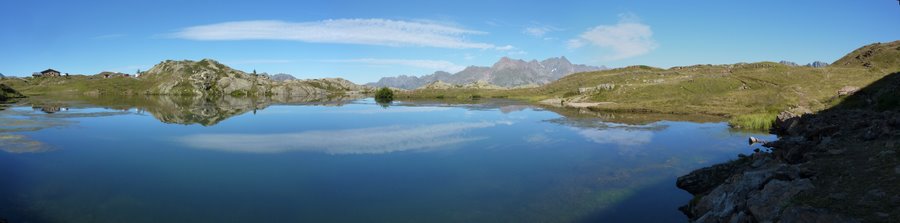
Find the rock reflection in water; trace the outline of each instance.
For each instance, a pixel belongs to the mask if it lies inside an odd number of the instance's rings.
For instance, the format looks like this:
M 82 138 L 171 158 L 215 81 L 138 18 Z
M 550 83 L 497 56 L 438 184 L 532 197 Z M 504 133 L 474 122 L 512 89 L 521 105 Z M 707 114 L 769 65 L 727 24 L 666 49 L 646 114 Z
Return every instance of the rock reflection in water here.
M 353 96 L 315 97 L 233 97 L 229 96 L 215 97 L 153 96 L 106 96 L 63 98 L 33 98 L 29 99 L 34 109 L 49 113 L 55 113 L 73 108 L 83 108 L 95 106 L 100 106 L 115 110 L 129 111 L 133 109 L 140 113 L 148 113 L 163 123 L 188 125 L 197 124 L 204 126 L 212 126 L 230 118 L 246 113 L 264 109 L 272 105 L 281 104 L 332 106 L 340 106 L 353 100 L 360 99 L 360 95 Z

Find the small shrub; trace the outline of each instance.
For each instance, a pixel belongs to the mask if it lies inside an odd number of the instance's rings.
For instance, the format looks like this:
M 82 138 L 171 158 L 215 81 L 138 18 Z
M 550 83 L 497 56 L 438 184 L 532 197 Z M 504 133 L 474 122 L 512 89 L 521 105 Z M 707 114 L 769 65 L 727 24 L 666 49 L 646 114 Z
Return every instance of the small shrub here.
M 564 93 L 563 97 L 570 97 L 578 95 L 578 93 L 574 91 L 567 91 L 569 92 Z
M 392 90 L 386 87 L 384 87 L 376 91 L 375 96 L 375 100 L 380 103 L 385 103 L 393 101 L 394 97 L 394 94 Z

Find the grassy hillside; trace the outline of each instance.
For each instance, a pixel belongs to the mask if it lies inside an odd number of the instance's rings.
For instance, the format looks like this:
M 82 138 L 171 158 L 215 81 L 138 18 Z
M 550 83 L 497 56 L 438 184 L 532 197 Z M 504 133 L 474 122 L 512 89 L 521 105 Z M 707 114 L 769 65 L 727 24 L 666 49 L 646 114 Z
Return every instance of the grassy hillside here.
M 425 89 L 397 92 L 396 99 L 475 100 L 485 98 L 510 98 L 561 106 L 581 107 L 600 112 L 634 112 L 676 114 L 700 114 L 730 117 L 734 126 L 746 128 L 767 129 L 779 112 L 807 113 L 824 109 L 841 102 L 843 98 L 837 93 L 841 89 L 857 89 L 862 88 L 890 73 L 900 71 L 900 40 L 889 43 L 876 43 L 859 48 L 834 62 L 832 66 L 820 68 L 789 66 L 772 62 L 745 63 L 721 65 L 697 65 L 664 69 L 646 66 L 634 66 L 604 71 L 576 73 L 540 87 L 504 90 L 469 87 L 442 89 Z M 367 90 L 342 79 L 293 81 L 278 83 L 237 71 L 211 60 L 195 61 L 165 61 L 147 72 L 140 78 L 85 76 L 11 79 L 0 81 L 26 95 L 53 94 L 178 94 L 187 93 L 203 95 L 215 92 L 236 95 L 316 95 L 355 90 Z
M 780 111 L 791 111 L 797 113 L 817 111 L 833 106 L 844 99 L 837 94 L 844 87 L 862 88 L 890 73 L 900 70 L 900 41 L 888 43 L 872 44 L 854 51 L 827 68 L 818 68 L 789 66 L 772 62 L 745 63 L 722 65 L 697 65 L 664 69 L 646 66 L 634 66 L 610 70 L 572 74 L 559 80 L 537 88 L 506 90 L 475 90 L 471 89 L 429 90 L 420 90 L 401 93 L 401 97 L 412 98 L 446 98 L 503 97 L 524 99 L 532 101 L 551 101 L 555 104 L 587 104 L 591 110 L 613 112 L 640 112 L 682 114 L 705 114 L 731 117 L 733 125 L 748 128 L 766 129 Z
M 121 77 L 107 78 L 103 78 L 99 76 L 93 76 L 74 75 L 67 77 L 52 77 L 22 78 L 4 79 L 3 83 L 13 88 L 26 95 L 45 95 L 49 94 L 53 95 L 82 94 L 89 94 L 130 95 L 145 92 L 154 86 L 154 82 L 141 79 Z
M 573 101 L 616 102 L 612 104 L 604 105 L 604 109 L 642 109 L 666 113 L 700 113 L 729 115 L 753 113 L 770 113 L 784 110 L 791 106 L 802 106 L 812 109 L 822 108 L 831 103 L 840 88 L 847 86 L 864 86 L 884 76 L 884 73 L 872 72 L 866 69 L 850 68 L 822 68 L 792 67 L 770 62 L 711 66 L 701 65 L 686 67 L 678 67 L 666 70 L 641 68 L 627 68 L 608 71 L 575 74 L 541 88 L 532 90 L 537 94 L 547 97 L 558 97 Z M 578 92 L 579 88 L 595 87 L 602 84 L 613 84 L 613 89 L 588 92 Z
M 860 48 L 846 55 L 832 64 L 835 67 L 850 67 L 857 68 L 862 67 L 872 69 L 877 72 L 888 73 L 895 71 L 900 70 L 900 41 L 893 41 L 895 42 L 883 43 L 877 43 L 868 45 Z
M 5 84 L 27 95 L 171 95 L 216 96 L 230 95 L 235 96 L 269 96 L 276 95 L 281 96 L 302 97 L 313 95 L 343 94 L 349 92 L 365 92 L 370 89 L 339 78 L 331 78 L 303 80 L 274 81 L 265 76 L 250 74 L 234 69 L 210 59 L 205 59 L 198 61 L 185 60 L 181 61 L 166 60 L 162 62 L 145 72 L 138 78 L 116 75 L 106 78 L 101 74 L 110 74 L 106 72 L 93 76 L 75 75 L 60 77 L 38 77 L 12 78 L 0 80 L 0 84 Z

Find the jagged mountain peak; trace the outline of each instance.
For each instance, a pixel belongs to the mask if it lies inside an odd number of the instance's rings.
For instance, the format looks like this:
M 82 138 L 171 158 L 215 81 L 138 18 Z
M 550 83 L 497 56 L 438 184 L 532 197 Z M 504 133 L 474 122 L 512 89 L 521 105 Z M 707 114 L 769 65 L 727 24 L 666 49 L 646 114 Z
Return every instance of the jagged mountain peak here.
M 528 61 L 520 59 L 515 59 L 504 56 L 490 67 L 474 66 L 469 66 L 459 72 L 452 74 L 445 72 L 436 72 L 432 74 L 419 77 L 402 75 L 393 77 L 385 77 L 374 83 L 369 83 L 370 86 L 383 87 L 393 87 L 407 89 L 414 89 L 439 80 L 446 83 L 463 85 L 464 84 L 475 83 L 480 81 L 494 85 L 505 87 L 512 87 L 528 85 L 538 85 L 548 83 L 567 75 L 574 73 L 601 70 L 607 69 L 604 67 L 600 67 L 572 64 L 565 56 L 548 58 L 540 61 L 535 59 Z

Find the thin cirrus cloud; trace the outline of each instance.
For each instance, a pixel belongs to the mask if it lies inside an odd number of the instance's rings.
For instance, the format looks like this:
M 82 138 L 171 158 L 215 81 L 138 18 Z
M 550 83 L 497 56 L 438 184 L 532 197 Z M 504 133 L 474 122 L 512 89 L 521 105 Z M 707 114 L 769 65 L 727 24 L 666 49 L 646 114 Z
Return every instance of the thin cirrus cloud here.
M 557 31 L 561 31 L 562 29 L 551 26 L 543 25 L 539 25 L 537 26 L 533 26 L 527 27 L 521 32 L 529 36 L 531 36 L 537 38 L 541 38 L 545 40 L 550 40 L 555 38 L 545 37 L 548 33 Z
M 523 30 L 523 33 L 535 37 L 543 37 L 546 33 L 550 31 L 548 28 L 544 27 L 528 27 Z
M 193 40 L 276 40 L 297 41 L 315 43 L 333 43 L 390 46 L 411 46 L 462 49 L 493 49 L 504 50 L 494 44 L 470 41 L 466 37 L 472 35 L 482 35 L 488 33 L 426 21 L 409 21 L 382 19 L 332 19 L 323 21 L 301 22 L 290 22 L 275 20 L 260 20 L 228 22 L 188 27 L 169 35 L 169 37 Z
M 359 58 L 357 59 L 329 60 L 322 60 L 322 62 L 343 63 L 355 63 L 373 65 L 395 65 L 429 69 L 449 72 L 454 73 L 463 70 L 465 66 L 458 65 L 449 61 L 439 60 L 402 59 L 387 59 L 365 58 Z
M 644 24 L 639 21 L 638 17 L 629 13 L 619 15 L 620 19 L 616 25 L 600 25 L 589 29 L 577 37 L 568 41 L 568 46 L 570 49 L 581 48 L 587 46 L 592 46 L 611 50 L 612 54 L 604 56 L 603 59 L 608 60 L 616 60 L 629 58 L 642 55 L 650 52 L 658 47 L 658 43 L 652 38 L 653 33 L 650 26 Z

